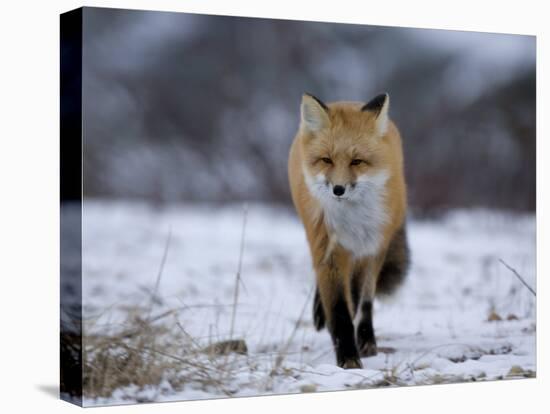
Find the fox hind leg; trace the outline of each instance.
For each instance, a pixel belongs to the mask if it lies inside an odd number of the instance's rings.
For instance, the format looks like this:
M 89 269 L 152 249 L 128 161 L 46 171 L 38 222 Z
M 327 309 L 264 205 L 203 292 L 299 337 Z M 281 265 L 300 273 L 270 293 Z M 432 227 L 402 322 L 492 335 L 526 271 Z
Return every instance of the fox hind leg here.
M 314 299 L 313 304 L 313 317 L 314 325 L 317 331 L 321 330 L 325 327 L 326 321 L 324 310 L 321 301 L 318 287 L 316 287 Z
M 373 324 L 373 305 L 371 300 L 364 300 L 361 305 L 361 320 L 357 329 L 357 339 L 359 351 L 362 357 L 368 357 L 377 355 L 377 347 Z

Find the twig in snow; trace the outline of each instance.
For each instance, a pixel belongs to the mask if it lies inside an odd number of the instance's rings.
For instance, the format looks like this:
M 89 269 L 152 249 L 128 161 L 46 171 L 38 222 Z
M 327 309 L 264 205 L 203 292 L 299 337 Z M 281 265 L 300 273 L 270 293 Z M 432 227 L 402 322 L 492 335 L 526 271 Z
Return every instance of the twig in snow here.
M 236 277 L 234 293 L 233 302 L 233 306 L 231 320 L 229 339 L 231 340 L 233 335 L 236 313 L 237 306 L 239 294 L 239 287 L 242 282 L 241 279 L 242 262 L 244 250 L 244 245 L 246 225 L 247 220 L 248 208 L 248 204 L 244 204 L 243 220 L 241 236 L 240 248 L 238 266 Z
M 281 366 L 285 356 L 288 354 L 288 350 L 300 325 L 301 325 L 306 308 L 312 295 L 314 289 L 312 287 L 309 292 L 298 319 L 295 324 L 293 329 L 285 344 L 281 350 L 278 354 L 276 359 L 275 366 L 270 373 L 275 373 L 280 366 Z
M 536 293 L 534 289 L 527 283 L 517 271 L 501 259 L 499 257 L 499 261 L 515 275 L 530 292 L 536 297 Z
M 154 304 L 156 298 L 162 275 L 166 261 L 168 251 L 171 240 L 171 236 L 172 232 L 170 229 L 168 234 L 162 259 L 159 268 L 153 292 L 151 296 L 151 301 L 149 309 L 147 316 L 147 321 L 149 321 Z

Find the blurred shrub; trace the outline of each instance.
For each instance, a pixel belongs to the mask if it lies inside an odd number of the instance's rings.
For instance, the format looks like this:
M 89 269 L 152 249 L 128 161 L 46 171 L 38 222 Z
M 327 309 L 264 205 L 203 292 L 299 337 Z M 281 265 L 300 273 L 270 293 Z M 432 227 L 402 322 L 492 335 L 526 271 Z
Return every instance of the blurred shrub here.
M 159 202 L 259 200 L 286 204 L 290 202 L 286 171 L 287 152 L 298 124 L 300 95 L 306 90 L 326 100 L 367 100 L 382 90 L 391 93 L 392 115 L 403 135 L 411 206 L 418 212 L 433 212 L 452 207 L 486 206 L 519 210 L 535 209 L 535 43 L 533 37 L 429 30 L 136 11 L 91 8 L 85 10 L 84 39 L 85 182 L 86 196 L 123 198 L 140 197 Z

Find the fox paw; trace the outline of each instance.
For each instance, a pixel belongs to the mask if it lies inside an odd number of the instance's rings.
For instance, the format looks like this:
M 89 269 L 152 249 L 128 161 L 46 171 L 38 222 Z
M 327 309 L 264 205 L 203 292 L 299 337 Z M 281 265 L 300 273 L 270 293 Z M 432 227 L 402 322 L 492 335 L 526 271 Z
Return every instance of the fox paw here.
M 377 347 L 376 343 L 366 342 L 360 350 L 360 353 L 361 357 L 369 357 L 376 356 L 378 352 L 377 351 Z
M 341 365 L 341 368 L 346 369 L 362 369 L 363 367 L 361 360 L 358 358 L 353 358 L 345 360 Z

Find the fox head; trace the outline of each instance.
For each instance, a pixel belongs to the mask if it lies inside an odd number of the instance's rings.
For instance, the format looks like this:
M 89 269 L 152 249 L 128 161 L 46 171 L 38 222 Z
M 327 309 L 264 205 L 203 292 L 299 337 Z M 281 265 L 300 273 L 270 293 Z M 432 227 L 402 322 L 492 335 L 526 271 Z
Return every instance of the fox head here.
M 385 140 L 389 125 L 388 111 L 389 107 L 389 94 L 380 94 L 367 103 L 347 102 L 338 102 L 327 105 L 313 95 L 305 94 L 302 96 L 300 133 L 304 136 L 302 141 L 304 160 L 303 170 L 308 187 L 314 196 L 320 200 L 328 203 L 345 201 L 358 202 L 377 195 L 383 191 L 389 173 L 387 158 L 387 144 Z

